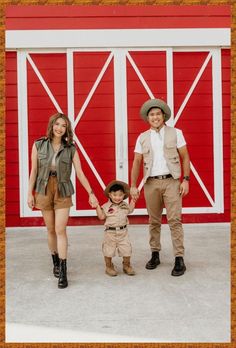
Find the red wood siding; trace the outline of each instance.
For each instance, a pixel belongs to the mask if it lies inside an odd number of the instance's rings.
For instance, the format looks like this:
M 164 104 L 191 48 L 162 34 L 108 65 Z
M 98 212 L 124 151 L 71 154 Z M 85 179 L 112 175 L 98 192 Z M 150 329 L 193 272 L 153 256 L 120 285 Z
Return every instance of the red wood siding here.
M 127 59 L 127 87 L 128 109 L 128 130 L 129 136 L 128 140 L 129 148 L 129 174 L 131 170 L 134 154 L 134 149 L 137 137 L 142 132 L 148 129 L 148 123 L 146 123 L 140 118 L 139 113 L 140 107 L 149 97 L 130 62 Z M 162 99 L 166 100 L 167 95 L 166 66 L 166 52 L 135 52 L 129 53 L 149 87 L 154 95 Z M 142 190 L 140 198 L 135 206 L 142 209 L 145 205 L 144 195 Z M 142 180 L 143 174 L 142 169 L 139 176 L 138 183 Z
M 113 60 L 110 65 L 77 126 L 75 132 L 105 183 L 115 177 L 114 113 Z M 211 60 L 189 101 L 188 106 L 183 112 L 176 126 L 184 131 L 193 164 L 199 173 L 210 194 L 214 197 L 213 179 L 212 144 L 212 126 L 211 101 L 212 93 L 210 80 Z M 17 111 L 16 58 L 16 52 L 7 52 L 6 57 L 6 226 L 44 225 L 41 218 L 19 218 L 19 210 L 18 116 Z M 225 210 L 224 214 L 199 214 L 183 215 L 183 222 L 223 222 L 230 221 L 230 50 L 222 50 L 223 110 L 223 140 L 224 162 L 224 202 Z M 48 117 L 56 111 L 30 65 L 28 64 L 27 70 L 29 81 L 28 89 L 29 115 L 29 143 L 31 148 L 34 139 L 45 134 Z M 75 84 L 75 114 L 76 116 L 109 53 L 79 53 L 75 53 L 75 70 L 74 74 Z M 147 95 L 132 66 L 127 60 L 128 120 L 129 167 L 132 163 L 134 146 L 138 134 L 147 128 L 146 124 L 139 118 L 139 109 L 142 102 L 147 99 Z M 30 55 L 65 113 L 67 108 L 66 85 L 66 54 L 47 54 L 47 60 L 43 59 L 43 54 L 32 54 Z M 176 114 L 207 53 L 194 52 L 194 59 L 189 59 L 193 52 L 175 52 L 173 61 L 174 65 L 174 81 L 176 85 L 174 102 Z M 132 52 L 131 56 L 137 65 L 154 94 L 166 99 L 166 81 L 165 52 Z M 191 190 L 189 196 L 184 199 L 184 206 L 210 206 L 199 185 L 192 175 L 191 180 Z M 102 190 L 90 168 L 80 152 L 83 168 L 98 195 L 100 202 L 104 201 Z M 88 208 L 87 195 L 77 181 L 77 208 Z M 99 223 L 96 217 L 79 218 L 71 217 L 69 223 L 70 225 Z M 131 223 L 142 223 L 147 222 L 147 216 L 143 217 L 131 216 Z M 144 206 L 143 195 L 138 202 L 137 208 Z M 88 70 L 85 63 L 89 58 L 89 65 Z M 154 82 L 158 75 L 158 85 Z M 198 108 L 192 106 L 193 101 Z
M 16 226 L 20 219 L 19 218 L 19 164 L 18 159 L 19 155 L 18 150 L 18 121 L 17 88 L 16 58 L 16 52 L 8 52 L 6 55 L 6 114 L 6 226 Z
M 231 9 L 229 5 L 213 6 L 196 5 L 188 6 L 179 5 L 171 6 L 154 6 L 150 5 L 144 6 L 139 6 L 135 5 L 129 6 L 64 6 L 57 5 L 37 6 L 27 6 L 17 5 L 17 11 L 15 6 L 7 6 L 6 11 L 6 26 L 7 30 L 45 29 L 108 29 L 149 28 L 147 29 L 156 28 L 229 28 L 231 24 L 230 21 Z
M 115 176 L 115 171 L 114 116 L 113 66 L 113 65 L 111 64 L 108 68 L 75 129 L 75 133 L 96 169 L 102 175 L 102 180 L 106 183 L 112 180 Z M 29 157 L 34 140 L 45 135 L 49 116 L 56 113 L 56 109 L 31 66 L 28 62 L 27 66 L 28 84 L 28 100 L 29 130 Z M 109 54 L 110 53 L 94 53 L 74 53 L 74 60 L 75 67 L 74 72 L 75 104 L 74 116 L 76 117 L 79 112 L 99 74 Z M 67 115 L 67 97 L 66 54 L 30 54 L 44 80 L 48 86 L 63 112 Z M 104 200 L 104 196 L 101 188 L 81 152 L 79 152 L 83 169 L 90 182 L 92 183 L 98 197 Z M 76 197 L 76 209 L 90 209 L 86 192 L 77 181 L 76 183 L 77 194 Z
M 211 59 L 193 92 L 185 108 L 176 124 L 176 127 L 182 129 L 187 143 L 192 162 L 194 166 L 211 196 L 214 200 L 214 183 L 213 150 L 213 129 L 212 96 L 212 66 Z M 175 52 L 173 58 L 174 82 L 174 114 L 176 115 L 187 94 L 207 56 L 209 52 Z M 190 193 L 183 201 L 183 206 L 198 206 L 211 207 L 210 203 L 197 181 L 195 177 L 191 174 L 191 189 Z
M 65 6 L 60 5 L 34 6 L 11 5 L 6 7 L 6 30 L 67 29 L 127 29 L 210 28 L 231 28 L 231 5 L 155 6 L 151 5 L 143 6 L 136 5 L 118 6 Z M 112 60 L 75 130 L 75 132 L 102 179 L 106 183 L 115 177 L 114 109 L 114 69 Z M 183 129 L 189 148 L 192 161 L 212 197 L 214 198 L 212 147 L 212 106 L 211 59 L 204 73 L 175 127 Z M 19 218 L 19 171 L 18 124 L 16 52 L 6 52 L 6 226 L 33 226 L 44 225 L 42 218 Z M 230 222 L 230 50 L 222 49 L 222 62 L 223 132 L 224 186 L 224 214 L 199 214 L 183 215 L 183 222 Z M 56 109 L 29 63 L 27 63 L 28 84 L 29 152 L 35 139 L 45 134 L 48 118 Z M 68 108 L 67 93 L 66 53 L 47 53 L 47 60 L 43 54 L 35 54 L 30 55 L 65 114 Z M 76 51 L 74 55 L 75 69 L 74 73 L 75 101 L 75 114 L 76 116 L 107 57 L 109 52 L 80 53 Z M 127 61 L 128 131 L 129 170 L 132 163 L 134 146 L 138 134 L 146 129 L 146 125 L 139 117 L 139 107 L 147 98 L 147 94 L 129 61 Z M 174 111 L 177 112 L 182 102 L 207 54 L 196 52 L 175 52 L 173 57 L 174 71 Z M 164 52 L 135 52 L 130 53 L 155 96 L 166 99 L 166 58 Z M 211 206 L 192 174 L 189 196 L 184 199 L 183 206 Z M 79 149 L 83 168 L 101 202 L 105 199 L 101 188 Z M 89 208 L 87 195 L 77 180 L 76 206 L 79 210 Z M 96 217 L 71 217 L 68 225 L 96 224 L 100 223 Z M 130 223 L 147 223 L 148 216 L 130 216 Z M 144 207 L 143 192 L 136 208 Z
M 115 176 L 115 146 L 114 115 L 114 81 L 113 60 L 112 60 L 103 76 L 85 110 L 79 122 L 76 127 L 75 132 L 98 173 L 99 173 L 103 182 L 108 184 Z M 74 72 L 75 116 L 77 116 L 96 80 L 110 53 L 111 52 L 76 52 L 74 55 Z M 93 187 L 100 202 L 104 202 L 104 196 L 103 191 L 87 162 L 80 152 L 82 166 L 89 180 L 93 185 Z M 86 192 L 77 181 L 77 197 L 76 205 L 77 209 L 90 209 Z
M 180 117 L 175 126 L 183 130 L 190 154 L 191 160 L 194 166 L 214 201 L 213 144 L 213 126 L 212 103 L 212 64 L 210 60 L 204 72 Z M 229 103 L 230 97 L 230 78 L 229 73 L 230 65 L 230 55 L 229 50 L 222 50 L 223 97 L 223 123 L 224 137 L 223 141 L 224 151 L 224 172 L 224 195 L 225 214 L 199 214 L 183 215 L 183 222 L 224 221 L 230 221 L 230 150 L 229 146 L 230 140 L 230 107 Z M 209 52 L 174 52 L 173 59 L 174 83 L 174 114 L 176 115 L 201 67 Z M 133 155 L 133 151 L 138 134 L 149 128 L 139 117 L 140 105 L 148 98 L 147 93 L 142 85 L 129 61 L 127 64 L 128 78 L 127 88 L 128 92 L 128 116 L 129 138 L 129 166 L 131 170 Z M 139 52 L 131 55 L 154 95 L 166 100 L 166 83 L 165 54 L 158 52 Z M 183 207 L 211 207 L 210 203 L 193 174 L 191 176 L 190 193 L 183 201 Z M 141 197 L 137 204 L 137 208 L 142 207 L 144 203 L 143 191 Z M 140 174 L 139 182 L 143 176 Z
M 47 93 L 43 87 L 36 74 L 30 64 L 27 61 L 28 95 L 28 101 L 29 139 L 29 158 L 30 160 L 31 149 L 34 141 L 39 138 L 46 135 L 46 129 L 49 116 L 57 112 L 52 102 L 49 98 Z M 30 56 L 37 67 L 40 73 L 50 89 L 61 108 L 64 113 L 67 113 L 67 87 L 66 82 L 67 78 L 66 73 L 66 59 L 65 54 L 47 54 L 47 62 L 42 54 L 31 54 Z
M 230 221 L 230 205 L 231 207 L 230 198 L 230 184 L 231 186 L 230 177 L 230 138 L 231 140 L 230 131 L 231 118 L 230 105 L 230 50 L 224 49 L 226 50 L 222 50 L 222 96 L 223 118 L 223 149 L 224 183 L 224 214 L 203 214 L 199 219 L 198 215 L 193 216 L 187 215 L 183 215 L 183 222 L 204 222 L 204 220 L 208 222 L 226 222 Z M 212 182 L 209 181 L 209 175 L 211 166 L 210 155 L 209 150 L 201 149 L 201 157 L 205 157 L 208 152 L 208 158 L 204 161 L 202 161 L 202 169 L 205 165 L 204 177 L 205 183 L 208 189 L 210 189 Z M 207 122 L 205 125 L 205 119 L 201 119 L 197 128 L 197 124 L 195 129 L 206 128 L 209 130 L 209 125 Z M 205 107 L 209 106 L 209 100 L 210 99 L 206 98 L 208 105 L 203 106 L 201 109 L 201 115 L 205 114 L 207 119 L 207 114 L 203 111 Z M 197 156 L 196 152 L 193 148 L 193 152 L 191 152 L 191 158 Z M 201 140 L 205 141 L 201 136 Z M 192 191 L 191 194 L 195 194 Z M 188 197 L 186 197 L 187 202 Z
M 231 93 L 230 95 L 231 87 L 230 73 L 231 71 L 230 60 L 231 58 L 229 50 L 222 50 L 222 87 L 223 109 L 223 140 L 224 162 L 224 186 L 225 194 L 224 198 L 225 208 L 225 212 L 226 218 L 230 221 L 231 194 L 231 179 L 230 181 L 231 173 L 231 114 Z

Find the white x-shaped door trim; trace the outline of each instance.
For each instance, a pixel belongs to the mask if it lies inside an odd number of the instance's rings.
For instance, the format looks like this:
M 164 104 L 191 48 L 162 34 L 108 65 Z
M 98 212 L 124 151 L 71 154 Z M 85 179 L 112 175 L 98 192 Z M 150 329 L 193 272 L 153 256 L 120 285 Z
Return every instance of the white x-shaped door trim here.
M 68 115 L 75 129 L 82 116 L 105 71 L 113 59 L 114 71 L 115 109 L 116 135 L 116 168 L 117 178 L 128 182 L 128 147 L 127 140 L 128 136 L 127 129 L 126 61 L 126 57 L 132 65 L 150 98 L 154 96 L 132 58 L 129 52 L 132 52 L 132 49 L 117 48 L 109 51 L 110 53 L 101 71 L 87 97 L 78 115 L 74 119 L 74 106 L 73 53 L 79 50 L 71 49 L 67 50 L 68 107 Z M 209 49 L 209 53 L 174 119 L 171 119 L 172 125 L 176 123 L 210 59 L 212 59 L 213 94 L 214 156 L 214 182 L 215 200 L 211 197 L 194 165 L 191 162 L 191 169 L 196 178 L 212 206 L 210 207 L 183 208 L 183 212 L 194 213 L 219 213 L 224 211 L 223 168 L 222 120 L 222 100 L 221 77 L 221 51 L 217 48 L 213 49 Z M 20 216 L 38 216 L 40 212 L 32 211 L 27 207 L 27 199 L 28 177 L 24 174 L 29 172 L 28 163 L 28 134 L 27 111 L 27 84 L 26 61 L 28 60 L 52 102 L 58 112 L 62 112 L 59 105 L 39 71 L 28 52 L 22 50 L 17 53 L 18 85 L 19 135 L 19 151 L 20 185 Z M 172 60 L 173 50 L 169 47 L 166 51 L 168 84 L 167 85 L 167 101 L 172 108 L 174 103 L 173 96 L 173 67 Z M 77 136 L 75 136 L 75 140 L 82 153 L 102 188 L 106 187 L 104 183 Z M 91 216 L 95 214 L 94 210 L 90 210 L 76 211 L 75 208 L 71 210 L 71 215 Z M 136 209 L 135 215 L 146 214 L 146 209 Z M 119 127 L 122 122 L 123 127 Z M 158 50 L 154 48 L 152 50 Z M 122 114 L 122 120 L 120 118 Z
M 213 127 L 214 171 L 214 187 L 215 199 L 211 196 L 199 174 L 192 162 L 190 164 L 192 172 L 215 212 L 222 213 L 224 209 L 224 204 L 223 165 L 223 155 L 222 132 L 222 105 L 221 58 L 220 49 L 211 49 L 202 65 L 189 90 L 175 117 L 172 116 L 171 120 L 168 121 L 169 125 L 175 126 L 180 117 L 201 77 L 211 58 L 213 61 L 212 75 L 213 81 Z M 149 97 L 153 99 L 155 97 L 129 53 L 128 52 L 127 58 L 134 69 Z M 172 105 L 172 111 L 173 109 L 173 94 L 171 97 L 167 92 L 167 100 L 169 105 Z M 168 76 L 172 75 L 169 70 L 173 68 L 173 64 L 167 64 Z M 141 190 L 143 186 L 143 181 L 141 181 L 138 188 Z M 173 89 L 175 88 L 167 87 L 168 92 Z M 169 62 L 173 60 L 169 58 Z M 173 81 L 173 77 L 169 80 Z M 172 102 L 169 102 L 170 98 Z M 168 53 L 170 53 L 169 49 Z

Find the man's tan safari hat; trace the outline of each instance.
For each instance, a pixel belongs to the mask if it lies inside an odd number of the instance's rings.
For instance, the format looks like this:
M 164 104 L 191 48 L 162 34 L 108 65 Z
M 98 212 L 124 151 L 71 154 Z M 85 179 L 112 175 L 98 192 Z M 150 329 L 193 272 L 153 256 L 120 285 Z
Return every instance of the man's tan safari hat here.
M 140 110 L 140 114 L 142 118 L 146 121 L 147 121 L 148 112 L 149 112 L 151 108 L 155 108 L 155 107 L 159 108 L 163 111 L 164 115 L 164 117 L 165 123 L 171 116 L 171 111 L 169 107 L 163 100 L 159 99 L 149 99 L 143 104 Z
M 109 193 L 110 189 L 113 185 L 117 184 L 122 186 L 125 194 L 124 199 L 128 198 L 130 190 L 129 186 L 125 182 L 117 180 L 114 180 L 110 182 L 107 186 L 104 191 L 104 193 L 109 199 Z

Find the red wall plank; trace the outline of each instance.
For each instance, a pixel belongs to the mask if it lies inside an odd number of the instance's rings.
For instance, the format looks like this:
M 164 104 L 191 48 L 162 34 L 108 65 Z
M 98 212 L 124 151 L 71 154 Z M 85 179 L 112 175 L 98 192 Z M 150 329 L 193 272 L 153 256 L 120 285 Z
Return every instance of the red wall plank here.
M 67 6 L 53 5 L 41 6 L 29 5 L 25 6 L 21 5 L 14 6 L 9 4 L 6 8 L 6 17 L 21 18 L 25 16 L 25 18 L 32 17 L 47 17 L 51 18 L 52 16 L 61 17 L 70 17 L 74 18 L 75 16 L 88 17 L 99 17 L 103 15 L 109 17 L 109 16 L 118 17 L 135 17 L 141 14 L 144 16 L 156 16 L 154 17 L 162 16 L 166 17 L 179 16 L 186 16 L 190 15 L 195 16 L 230 16 L 231 11 L 229 5 L 206 5 L 208 6 L 200 5 L 182 5 L 154 6 L 150 5 L 134 6 L 136 5 L 128 6 L 117 5 L 113 6 L 88 6 L 84 5 L 78 6 Z
M 198 28 L 202 27 L 209 28 L 216 28 L 225 27 L 230 28 L 230 6 L 202 6 L 200 5 L 186 6 L 108 6 L 19 6 L 8 6 L 6 10 L 6 30 L 28 29 L 98 29 L 111 28 L 115 29 L 136 28 Z

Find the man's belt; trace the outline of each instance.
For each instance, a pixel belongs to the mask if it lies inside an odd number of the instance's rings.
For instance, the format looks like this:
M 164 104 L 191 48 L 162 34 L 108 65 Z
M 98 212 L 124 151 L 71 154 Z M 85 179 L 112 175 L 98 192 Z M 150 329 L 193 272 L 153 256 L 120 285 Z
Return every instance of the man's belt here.
M 170 178 L 173 176 L 170 174 L 166 174 L 168 175 L 161 175 L 153 176 L 149 176 L 149 178 L 156 179 L 161 179 L 159 180 Z
M 106 226 L 106 229 L 104 230 L 111 230 L 118 231 L 126 228 L 128 226 L 126 225 L 123 226 L 115 227 Z

